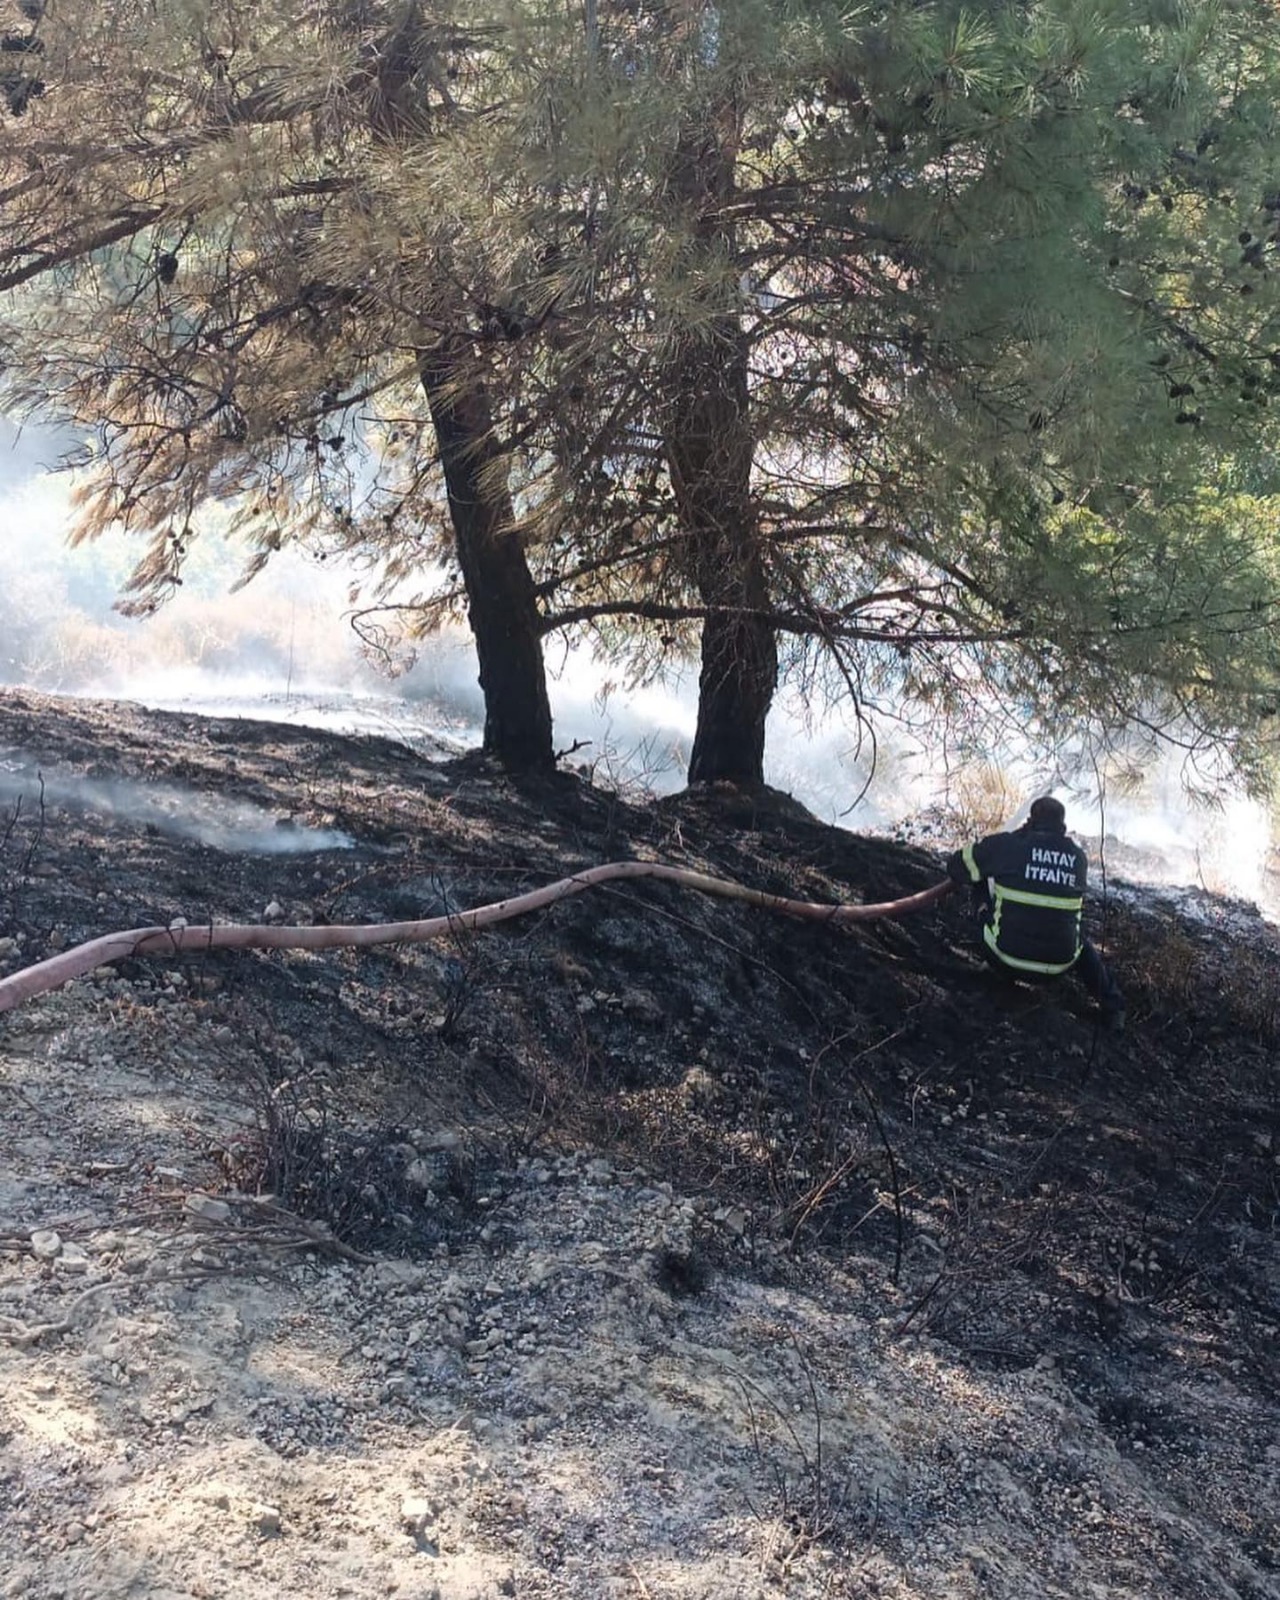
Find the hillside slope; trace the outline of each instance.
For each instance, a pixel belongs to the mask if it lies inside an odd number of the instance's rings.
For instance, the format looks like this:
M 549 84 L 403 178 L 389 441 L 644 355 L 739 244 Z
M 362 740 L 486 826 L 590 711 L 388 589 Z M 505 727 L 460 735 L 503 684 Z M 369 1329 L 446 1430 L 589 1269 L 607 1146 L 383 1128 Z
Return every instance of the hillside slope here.
M 972 957 L 958 902 L 902 923 L 832 931 L 653 884 L 594 892 L 476 937 L 411 949 L 128 962 L 0 1018 L 0 1550 L 0 1594 L 44 1596 L 593 1596 L 1202 1597 L 1280 1597 L 1280 1110 L 1280 953 L 1275 930 L 1244 908 L 1203 900 L 1195 916 L 1149 894 L 1111 905 L 1104 931 L 1132 1009 L 1123 1039 L 1101 1038 L 1079 987 L 1007 988 Z M 799 898 L 885 900 L 937 881 L 938 856 L 822 826 L 780 798 L 701 794 L 638 807 L 571 778 L 517 790 L 474 759 L 433 761 L 388 742 L 22 694 L 0 694 L 0 972 L 111 929 L 189 919 L 394 920 L 476 905 L 603 861 L 643 854 Z

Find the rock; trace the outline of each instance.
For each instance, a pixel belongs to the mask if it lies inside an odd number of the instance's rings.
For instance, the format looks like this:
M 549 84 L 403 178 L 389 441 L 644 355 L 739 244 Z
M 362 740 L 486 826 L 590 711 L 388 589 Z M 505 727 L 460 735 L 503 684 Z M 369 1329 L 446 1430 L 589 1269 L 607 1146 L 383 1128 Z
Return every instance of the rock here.
M 658 1026 L 665 1020 L 665 1011 L 653 994 L 646 990 L 635 988 L 625 990 L 622 996 L 622 1007 L 626 1015 L 632 1020 L 644 1026 Z
M 447 1192 L 450 1184 L 450 1168 L 448 1162 L 434 1158 L 425 1159 L 417 1157 L 406 1165 L 404 1176 L 406 1184 L 420 1192 L 442 1194 Z
M 433 1520 L 435 1508 L 429 1500 L 420 1496 L 407 1496 L 402 1499 L 400 1510 L 400 1518 L 403 1531 L 418 1539 L 423 1535 L 428 1524 Z
M 421 1288 L 427 1281 L 427 1272 L 415 1263 L 395 1258 L 391 1258 L 377 1263 L 373 1270 L 373 1281 L 380 1290 L 394 1289 L 398 1288 L 410 1291 Z
M 61 1253 L 63 1242 L 56 1230 L 39 1229 L 30 1233 L 30 1242 L 33 1254 L 37 1260 L 52 1261 Z
M 59 1271 L 67 1273 L 86 1273 L 90 1265 L 90 1259 L 85 1249 L 78 1243 L 71 1241 L 64 1243 L 55 1263 Z
M 184 1207 L 188 1215 L 209 1225 L 224 1226 L 230 1225 L 232 1214 L 230 1204 L 199 1191 L 193 1191 L 186 1198 Z
M 258 1534 L 266 1539 L 280 1536 L 282 1524 L 281 1511 L 276 1507 L 263 1503 L 255 1503 L 250 1510 L 251 1525 Z
M 745 1233 L 748 1222 L 748 1216 L 741 1206 L 718 1209 L 715 1213 L 715 1220 L 723 1224 L 727 1231 L 739 1237 Z
M 285 915 L 284 907 L 274 897 L 267 905 L 261 915 L 264 922 L 273 923 L 283 922 Z

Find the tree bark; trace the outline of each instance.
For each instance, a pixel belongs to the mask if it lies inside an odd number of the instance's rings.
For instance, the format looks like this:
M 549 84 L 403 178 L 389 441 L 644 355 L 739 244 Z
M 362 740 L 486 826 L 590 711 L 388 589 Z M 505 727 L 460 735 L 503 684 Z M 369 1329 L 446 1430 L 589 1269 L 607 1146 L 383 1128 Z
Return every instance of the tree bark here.
M 541 643 L 542 629 L 535 588 L 518 534 L 503 453 L 494 435 L 490 404 L 468 338 L 455 333 L 419 353 L 419 373 L 438 441 L 456 548 L 468 600 L 468 614 L 479 660 L 479 679 L 485 702 L 483 748 L 512 773 L 550 772 L 554 767 L 552 722 Z
M 776 687 L 778 668 L 776 630 L 759 615 L 770 610 L 769 584 L 751 486 L 755 440 L 751 428 L 747 338 L 738 305 L 717 286 L 710 291 L 722 300 L 712 317 L 681 332 L 667 374 L 669 392 L 664 447 L 675 498 L 690 542 L 692 575 L 702 603 L 714 609 L 702 629 L 698 716 L 688 775 L 689 782 L 724 780 L 750 785 L 762 784 L 766 719 Z M 735 157 L 740 135 L 741 109 L 728 98 L 681 133 L 669 183 L 674 198 L 694 212 L 694 230 L 704 249 L 712 283 L 723 282 L 724 260 L 733 256 L 733 230 L 714 218 L 733 195 Z
M 775 629 L 758 614 L 769 612 L 771 601 L 751 492 L 750 478 L 754 444 L 750 429 L 745 340 L 735 317 L 719 321 L 712 336 L 689 334 L 670 375 L 672 398 L 668 415 L 666 453 L 675 495 L 691 545 L 694 578 L 702 603 L 715 609 L 703 623 L 697 723 L 688 773 L 689 782 L 727 780 L 745 784 L 762 784 L 766 720 L 776 686 L 778 661 Z
M 474 345 L 465 332 L 465 312 L 458 306 L 455 327 L 418 352 L 418 371 L 437 437 L 458 558 L 468 602 L 468 616 L 479 659 L 479 678 L 485 705 L 483 749 L 511 773 L 549 772 L 554 769 L 552 723 L 541 643 L 541 619 L 533 581 L 517 531 L 505 456 L 494 434 L 492 410 L 484 380 L 476 366 Z M 420 11 L 414 5 L 381 43 L 374 70 L 377 91 L 370 115 L 376 135 L 389 143 L 422 136 L 422 107 L 413 94 L 414 79 L 431 50 Z

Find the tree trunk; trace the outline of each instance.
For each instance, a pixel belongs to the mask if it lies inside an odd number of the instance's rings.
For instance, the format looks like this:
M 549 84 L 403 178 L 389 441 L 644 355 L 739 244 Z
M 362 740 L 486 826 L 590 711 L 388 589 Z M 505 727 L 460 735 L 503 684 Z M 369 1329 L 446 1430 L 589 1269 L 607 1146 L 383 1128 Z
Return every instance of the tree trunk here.
M 741 108 L 731 96 L 712 107 L 680 133 L 670 176 L 671 194 L 693 214 L 694 233 L 705 249 L 711 292 L 721 303 L 708 319 L 679 333 L 666 376 L 668 391 L 664 451 L 683 527 L 689 536 L 692 576 L 703 604 L 714 609 L 703 625 L 697 723 L 688 774 L 689 782 L 724 780 L 750 785 L 762 784 L 766 720 L 778 678 L 776 631 L 764 618 L 770 607 L 769 587 L 751 486 L 754 440 L 751 429 L 747 339 L 735 293 L 723 290 L 725 258 L 734 256 L 734 233 L 716 214 L 733 195 L 736 151 L 741 137 Z
M 753 787 L 762 783 L 766 720 L 776 684 L 777 654 L 773 629 L 753 620 L 729 617 L 708 619 L 702 631 L 697 727 L 688 770 L 689 783 L 722 780 Z
M 419 373 L 438 440 L 458 558 L 467 595 L 469 620 L 479 659 L 479 679 L 485 702 L 484 750 L 513 773 L 547 772 L 554 768 L 552 722 L 541 642 L 541 621 L 533 581 L 517 531 L 503 453 L 494 436 L 491 409 L 482 379 L 476 373 L 469 339 L 452 334 L 419 355 Z
M 703 624 L 697 724 L 688 774 L 689 782 L 728 780 L 745 784 L 762 784 L 766 719 L 776 686 L 778 663 L 775 628 L 764 619 L 771 603 L 750 485 L 754 443 L 750 429 L 745 340 L 736 318 L 723 318 L 710 336 L 687 335 L 679 357 L 670 370 L 672 399 L 668 414 L 666 456 L 682 521 L 690 537 L 694 577 L 702 603 L 716 610 Z

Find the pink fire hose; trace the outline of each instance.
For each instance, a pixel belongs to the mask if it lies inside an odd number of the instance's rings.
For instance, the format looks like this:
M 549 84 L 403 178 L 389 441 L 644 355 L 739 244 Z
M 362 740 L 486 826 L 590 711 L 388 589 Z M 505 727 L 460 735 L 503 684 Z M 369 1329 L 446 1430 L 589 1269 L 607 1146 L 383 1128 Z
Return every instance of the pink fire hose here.
M 321 949 L 418 942 L 477 929 L 549 906 L 584 890 L 611 881 L 648 877 L 676 883 L 712 895 L 740 900 L 776 912 L 835 925 L 903 917 L 942 899 L 955 887 L 949 879 L 903 899 L 873 904 L 828 904 L 792 900 L 685 869 L 635 860 L 601 864 L 533 891 L 465 911 L 417 921 L 383 924 L 294 926 L 173 924 L 111 933 L 58 954 L 0 980 L 0 1012 L 8 1011 L 111 962 L 135 956 L 161 956 L 226 949 Z

